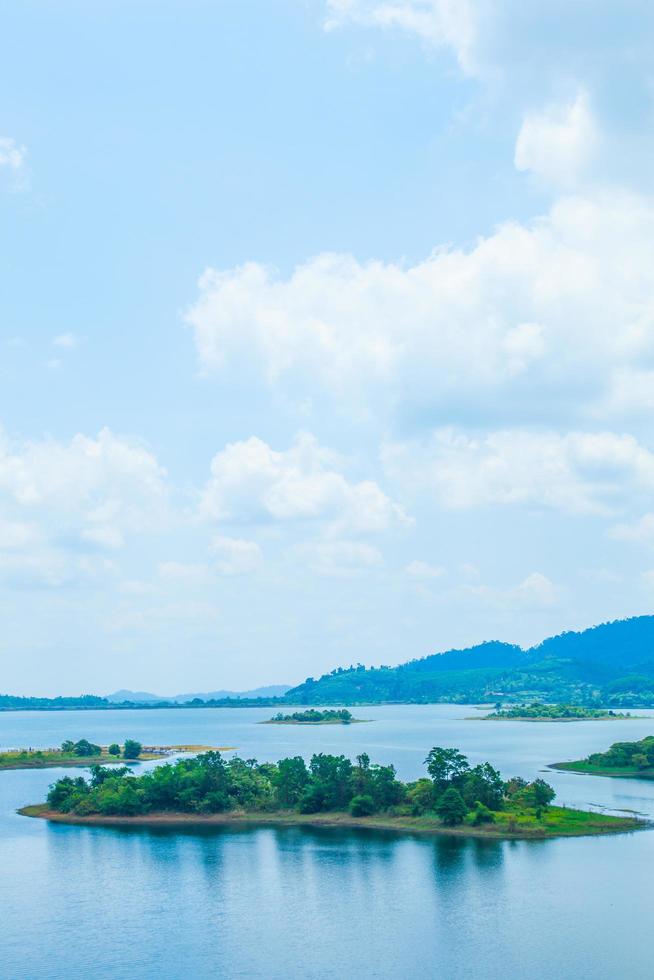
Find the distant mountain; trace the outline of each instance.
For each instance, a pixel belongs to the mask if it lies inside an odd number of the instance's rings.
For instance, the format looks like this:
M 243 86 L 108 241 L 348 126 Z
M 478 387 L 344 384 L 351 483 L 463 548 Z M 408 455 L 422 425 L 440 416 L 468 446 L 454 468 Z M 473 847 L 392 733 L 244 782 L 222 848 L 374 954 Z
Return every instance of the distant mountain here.
M 143 704 L 164 702 L 175 703 L 183 703 L 198 699 L 204 701 L 212 700 L 235 699 L 245 699 L 282 697 L 289 689 L 289 685 L 270 685 L 243 692 L 237 692 L 222 690 L 207 692 L 180 694 L 172 696 L 157 695 L 149 692 L 137 691 L 122 689 L 106 696 L 106 700 L 112 703 L 130 702 Z
M 112 703 L 121 703 L 127 701 L 138 703 L 156 702 L 169 699 L 148 692 L 138 691 L 133 691 L 126 689 L 122 689 L 105 696 L 106 700 Z
M 292 704 L 350 704 L 360 702 L 428 702 L 539 698 L 585 703 L 600 702 L 613 705 L 654 704 L 654 615 L 607 623 L 579 632 L 565 632 L 527 650 L 502 642 L 488 642 L 469 648 L 438 653 L 394 667 L 365 668 L 361 665 L 337 669 L 317 680 L 311 678 L 286 693 L 285 700 Z

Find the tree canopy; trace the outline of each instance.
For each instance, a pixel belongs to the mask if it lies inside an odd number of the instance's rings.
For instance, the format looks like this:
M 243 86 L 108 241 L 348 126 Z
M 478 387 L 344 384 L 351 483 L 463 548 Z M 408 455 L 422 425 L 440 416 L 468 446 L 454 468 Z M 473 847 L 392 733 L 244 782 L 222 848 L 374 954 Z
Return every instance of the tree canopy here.
M 326 812 L 347 812 L 360 818 L 377 813 L 418 816 L 429 814 L 451 826 L 465 821 L 475 824 L 492 821 L 494 812 L 509 808 L 545 808 L 555 796 L 552 788 L 539 779 L 530 784 L 518 778 L 504 782 L 499 772 L 487 762 L 472 766 L 457 749 L 435 747 L 426 755 L 429 777 L 406 783 L 398 779 L 394 766 L 372 763 L 365 752 L 352 761 L 344 755 L 315 753 L 308 763 L 299 755 L 271 763 L 260 763 L 253 759 L 225 758 L 219 751 L 209 751 L 192 758 L 181 758 L 135 777 L 126 765 L 120 768 L 92 765 L 90 779 L 65 777 L 53 784 L 47 797 L 51 809 L 83 815 L 98 814 L 130 815 L 163 812 L 199 813 L 296 811 L 306 814 Z

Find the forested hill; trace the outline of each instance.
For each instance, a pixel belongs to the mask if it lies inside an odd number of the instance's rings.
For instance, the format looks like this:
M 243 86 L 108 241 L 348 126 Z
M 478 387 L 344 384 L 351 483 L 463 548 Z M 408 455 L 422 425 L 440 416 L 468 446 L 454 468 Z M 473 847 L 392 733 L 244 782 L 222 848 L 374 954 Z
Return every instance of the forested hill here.
M 533 648 L 525 650 L 517 646 L 499 642 L 487 642 L 470 648 L 435 654 L 394 667 L 365 668 L 361 666 L 337 669 L 317 680 L 311 678 L 287 692 L 285 700 L 292 703 L 319 704 L 391 701 L 408 702 L 495 700 L 503 696 L 513 699 L 533 696 L 582 703 L 598 702 L 621 705 L 654 703 L 654 616 L 644 616 L 605 624 L 579 632 L 568 632 L 549 638 Z

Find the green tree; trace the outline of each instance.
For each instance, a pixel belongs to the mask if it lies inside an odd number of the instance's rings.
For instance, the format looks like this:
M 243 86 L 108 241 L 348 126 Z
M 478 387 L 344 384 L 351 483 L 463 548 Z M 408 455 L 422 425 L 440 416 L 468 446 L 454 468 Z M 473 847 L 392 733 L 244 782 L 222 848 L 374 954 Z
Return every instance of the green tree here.
M 499 810 L 502 806 L 504 795 L 504 784 L 499 771 L 488 763 L 483 763 L 465 772 L 457 780 L 457 785 L 468 807 L 472 808 L 478 800 L 491 810 Z
M 462 823 L 465 818 L 467 811 L 466 805 L 461 795 L 457 789 L 453 787 L 449 787 L 443 794 L 439 800 L 435 808 L 438 815 L 445 824 L 451 826 Z
M 116 743 L 112 743 L 108 748 L 108 754 L 112 756 L 120 756 L 120 746 Z
M 459 750 L 452 748 L 433 747 L 425 760 L 429 774 L 437 786 L 444 786 L 455 778 L 460 776 L 469 769 L 469 764 L 467 759 Z
M 409 786 L 407 790 L 407 802 L 411 809 L 411 813 L 416 816 L 421 815 L 432 809 L 434 804 L 434 784 L 430 779 L 422 778 Z
M 138 759 L 142 751 L 142 744 L 136 740 L 130 739 L 126 739 L 124 744 L 123 753 L 123 757 L 126 759 Z
M 293 807 L 297 805 L 309 781 L 309 774 L 304 760 L 300 755 L 290 758 L 282 759 L 278 764 L 272 779 L 277 795 L 278 801 L 282 807 Z
M 539 778 L 532 783 L 530 787 L 535 806 L 540 807 L 545 807 L 553 801 L 556 795 L 555 791 L 552 786 L 542 779 Z
M 312 756 L 310 763 L 310 768 L 312 783 L 318 792 L 313 797 L 314 803 L 322 796 L 323 804 L 321 809 L 330 810 L 338 810 L 345 809 L 352 796 L 351 780 L 353 767 L 351 761 L 344 756 L 336 756 L 320 753 Z
M 86 739 L 80 739 L 78 742 L 74 743 L 73 751 L 76 756 L 81 757 L 89 757 L 97 755 L 101 755 L 101 747 L 90 742 Z
M 377 809 L 386 809 L 402 802 L 405 796 L 405 786 L 397 780 L 394 765 L 386 766 L 375 764 L 370 767 L 369 795 L 374 799 Z

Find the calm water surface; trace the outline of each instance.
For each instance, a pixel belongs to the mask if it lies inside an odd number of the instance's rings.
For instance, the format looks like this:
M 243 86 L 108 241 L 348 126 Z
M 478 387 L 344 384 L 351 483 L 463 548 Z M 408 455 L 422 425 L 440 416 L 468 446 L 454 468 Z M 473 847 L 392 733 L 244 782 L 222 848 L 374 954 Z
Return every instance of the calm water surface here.
M 62 770 L 0 772 L 0 976 L 4 980 L 105 980 L 181 980 L 185 978 L 402 978 L 571 980 L 654 977 L 654 960 L 648 941 L 654 909 L 654 831 L 612 837 L 536 842 L 505 842 L 422 838 L 364 831 L 273 829 L 174 831 L 54 826 L 17 816 L 16 807 L 40 801 Z M 473 762 L 489 759 L 505 774 L 533 778 L 550 762 L 584 756 L 617 740 L 632 740 L 654 733 L 653 720 L 538 724 L 465 720 L 476 711 L 459 705 L 366 707 L 355 712 L 374 721 L 364 726 L 303 728 L 258 725 L 271 709 L 224 709 L 0 714 L 0 747 L 59 745 L 64 738 L 84 736 L 102 743 L 134 737 L 148 743 L 197 743 L 236 746 L 241 755 L 266 759 L 323 751 L 354 755 L 365 749 L 376 762 L 394 762 L 402 779 L 418 777 L 426 751 L 434 744 L 458 746 Z M 548 772 L 561 802 L 616 811 L 633 810 L 654 817 L 654 783 Z

